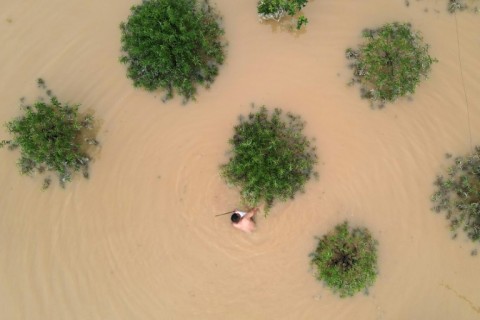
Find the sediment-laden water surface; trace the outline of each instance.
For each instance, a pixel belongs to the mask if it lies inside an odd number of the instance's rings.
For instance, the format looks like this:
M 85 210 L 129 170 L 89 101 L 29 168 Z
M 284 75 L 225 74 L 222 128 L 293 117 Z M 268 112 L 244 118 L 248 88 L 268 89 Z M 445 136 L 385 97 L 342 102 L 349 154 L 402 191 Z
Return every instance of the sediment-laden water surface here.
M 62 101 L 82 104 L 83 110 L 93 111 L 100 124 L 98 139 L 102 142 L 91 168 L 91 180 L 76 179 L 63 190 L 55 182 L 49 191 L 41 192 L 41 178 L 20 176 L 15 165 L 19 153 L 0 151 L 0 319 L 87 319 L 91 320 L 148 319 L 478 319 L 480 315 L 480 258 L 469 256 L 474 246 L 463 237 L 452 241 L 445 218 L 430 211 L 434 177 L 448 166 L 444 153 L 463 154 L 480 142 L 480 35 L 480 16 L 472 13 L 447 14 L 445 1 L 412 1 L 407 8 L 404 1 L 361 0 L 314 0 L 303 10 L 310 21 L 305 31 L 295 35 L 273 25 L 258 23 L 255 0 L 241 1 L 218 0 L 216 4 L 224 19 L 228 50 L 227 60 L 211 89 L 199 91 L 198 101 L 182 106 L 179 98 L 164 104 L 160 95 L 134 89 L 118 59 L 120 55 L 120 22 L 127 19 L 132 0 L 38 0 L 0 1 L 0 58 L 2 62 L 0 123 L 19 115 L 18 99 L 24 95 L 30 102 L 39 94 L 34 81 L 42 76 Z M 228 188 L 219 176 L 218 166 L 227 160 L 228 142 L 238 115 L 248 113 L 252 102 L 296 112 L 307 120 L 306 134 L 317 138 L 320 180 L 308 183 L 306 191 L 292 202 L 276 205 L 268 218 L 259 217 L 257 232 L 249 236 L 231 228 L 228 217 L 213 217 L 240 205 L 237 191 Z M 351 76 L 344 55 L 345 48 L 359 44 L 361 30 L 392 21 L 410 22 L 421 33 L 439 62 L 433 65 L 430 79 L 421 83 L 412 101 L 405 99 L 375 111 L 359 95 L 358 88 L 346 86 Z M 312 276 L 308 255 L 315 247 L 315 238 L 347 218 L 354 224 L 367 226 L 379 242 L 379 276 L 369 295 L 360 295 L 340 300 Z M 3 129 L 0 138 L 9 138 Z

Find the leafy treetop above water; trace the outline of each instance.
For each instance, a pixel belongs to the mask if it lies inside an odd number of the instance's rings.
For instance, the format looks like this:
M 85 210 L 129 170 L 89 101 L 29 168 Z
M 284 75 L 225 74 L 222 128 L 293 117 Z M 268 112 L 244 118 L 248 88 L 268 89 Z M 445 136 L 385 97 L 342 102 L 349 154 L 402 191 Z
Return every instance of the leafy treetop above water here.
M 480 1 L 478 0 L 469 0 L 471 1 L 463 0 L 448 0 L 448 10 L 450 13 L 454 13 L 458 11 L 471 11 L 476 13 L 480 12 Z
M 377 273 L 377 243 L 366 228 L 353 228 L 349 227 L 348 223 L 345 222 L 336 226 L 334 230 L 320 238 L 316 250 L 311 255 L 311 262 L 317 269 L 316 275 L 318 280 L 322 281 L 335 292 L 339 293 L 340 297 L 352 296 L 361 290 L 365 290 L 374 283 Z
M 63 187 L 66 181 L 70 181 L 73 172 L 83 169 L 85 178 L 88 176 L 87 169 L 90 158 L 81 148 L 83 143 L 96 145 L 99 143 L 93 138 L 83 138 L 82 130 L 92 128 L 93 116 L 87 115 L 83 120 L 79 120 L 78 109 L 79 105 L 71 105 L 59 102 L 57 98 L 51 94 L 51 91 L 46 89 L 44 80 L 38 79 L 39 86 L 45 90 L 49 96 L 49 101 L 38 100 L 34 104 L 21 106 L 25 113 L 24 115 L 7 123 L 7 129 L 14 137 L 10 140 L 3 140 L 0 144 L 1 148 L 6 145 L 11 150 L 20 148 L 21 156 L 18 163 L 21 174 L 30 174 L 36 171 L 42 174 L 45 170 L 54 171 L 59 175 L 60 182 Z M 48 187 L 50 179 L 46 178 L 44 188 Z
M 354 77 L 351 83 L 360 83 L 363 97 L 368 98 L 382 106 L 386 102 L 393 102 L 398 98 L 414 92 L 422 78 L 426 78 L 435 59 L 428 54 L 428 45 L 424 43 L 419 33 L 412 30 L 410 24 L 402 23 L 389 23 L 377 29 L 365 30 L 362 35 L 366 42 L 357 49 L 347 49 L 346 54 L 347 58 L 353 60 Z
M 208 87 L 212 84 L 224 59 L 224 43 L 220 40 L 224 32 L 219 23 L 220 18 L 213 8 L 205 1 L 198 2 L 194 0 L 145 0 L 139 5 L 133 6 L 127 22 L 120 25 L 122 33 L 121 41 L 123 54 L 119 60 L 127 66 L 127 74 L 136 87 L 142 87 L 150 91 L 161 89 L 166 90 L 166 100 L 172 98 L 175 91 L 183 97 L 185 101 L 195 98 L 198 84 Z
M 458 229 L 462 229 L 472 241 L 480 241 L 480 146 L 476 146 L 473 153 L 465 156 L 455 157 L 453 165 L 448 168 L 446 176 L 438 176 L 435 182 L 436 190 L 432 197 L 434 205 L 433 209 L 437 212 L 446 212 L 446 217 L 450 222 L 451 230 L 455 233 Z
M 235 126 L 233 138 L 229 141 L 232 148 L 229 162 L 221 166 L 221 173 L 227 182 L 240 188 L 243 202 L 250 207 L 256 206 L 261 202 L 265 202 L 267 213 L 276 200 L 282 200 L 293 199 L 296 193 L 303 190 L 305 183 L 315 174 L 314 167 L 317 161 L 315 150 L 310 141 L 303 134 L 304 123 L 299 116 L 288 113 L 285 116 L 279 108 L 270 113 L 265 107 L 261 107 L 258 111 L 250 113 L 247 118 L 241 118 L 239 124 Z
M 308 0 L 260 0 L 257 5 L 257 10 L 260 18 L 264 20 L 273 20 L 280 21 L 284 17 L 288 15 L 293 17 L 295 15 L 308 3 Z M 298 19 L 296 25 L 297 30 L 308 23 L 308 19 L 302 15 Z

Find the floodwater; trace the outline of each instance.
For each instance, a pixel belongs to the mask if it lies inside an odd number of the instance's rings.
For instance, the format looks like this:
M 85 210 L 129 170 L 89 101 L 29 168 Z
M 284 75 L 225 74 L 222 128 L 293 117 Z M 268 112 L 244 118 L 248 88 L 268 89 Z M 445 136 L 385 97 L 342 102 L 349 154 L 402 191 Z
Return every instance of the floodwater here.
M 474 246 L 463 237 L 452 241 L 446 219 L 429 211 L 434 177 L 448 166 L 444 153 L 464 154 L 480 141 L 480 16 L 472 13 L 446 14 L 445 1 L 412 1 L 407 8 L 403 0 L 312 0 L 304 10 L 310 22 L 305 32 L 296 35 L 272 25 L 258 23 L 255 12 L 256 0 L 217 0 L 217 5 L 224 18 L 228 50 L 226 62 L 210 90 L 200 90 L 197 101 L 183 106 L 179 98 L 162 104 L 161 96 L 133 88 L 118 60 L 120 31 L 117 25 L 129 15 L 131 0 L 0 0 L 0 43 L 2 103 L 0 119 L 3 123 L 20 114 L 18 99 L 23 96 L 32 101 L 39 93 L 34 81 L 42 76 L 61 100 L 83 105 L 81 110 L 93 111 L 100 124 L 98 139 L 102 142 L 91 168 L 91 180 L 76 179 L 63 190 L 55 182 L 47 192 L 41 192 L 41 177 L 21 177 L 14 166 L 19 153 L 0 151 L 0 319 L 96 320 L 147 319 L 438 319 L 480 319 L 480 258 L 469 256 Z M 228 188 L 219 176 L 218 166 L 227 160 L 228 142 L 239 114 L 247 114 L 252 102 L 296 112 L 307 120 L 307 135 L 317 138 L 320 180 L 307 183 L 306 193 L 289 202 L 276 205 L 268 218 L 259 217 L 257 232 L 248 236 L 229 226 L 229 217 L 213 217 L 240 205 L 237 191 Z M 412 101 L 404 99 L 381 110 L 373 110 L 359 96 L 358 88 L 346 86 L 351 76 L 343 50 L 360 42 L 360 30 L 393 21 L 409 22 L 422 33 L 439 62 L 433 65 L 431 77 L 420 85 Z M 314 278 L 308 255 L 315 247 L 315 237 L 323 234 L 344 220 L 368 227 L 379 242 L 379 275 L 369 294 L 341 300 Z M 3 129 L 0 138 L 9 137 Z

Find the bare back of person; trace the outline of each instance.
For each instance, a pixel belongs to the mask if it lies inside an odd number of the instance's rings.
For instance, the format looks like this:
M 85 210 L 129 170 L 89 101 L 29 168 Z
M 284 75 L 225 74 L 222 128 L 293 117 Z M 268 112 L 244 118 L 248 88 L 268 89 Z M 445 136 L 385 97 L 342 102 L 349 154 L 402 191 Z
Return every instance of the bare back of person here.
M 256 228 L 254 217 L 258 211 L 260 209 L 256 208 L 253 208 L 247 212 L 243 212 L 236 210 L 234 212 L 232 216 L 232 226 L 238 229 L 247 233 L 249 233 L 253 232 Z

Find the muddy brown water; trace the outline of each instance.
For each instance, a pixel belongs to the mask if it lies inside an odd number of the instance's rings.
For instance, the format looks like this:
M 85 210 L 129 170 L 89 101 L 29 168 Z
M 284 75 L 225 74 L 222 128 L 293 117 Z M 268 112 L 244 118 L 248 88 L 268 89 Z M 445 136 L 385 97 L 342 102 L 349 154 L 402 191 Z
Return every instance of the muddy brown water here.
M 211 90 L 200 90 L 197 102 L 182 106 L 179 99 L 162 104 L 160 95 L 133 89 L 119 62 L 119 23 L 127 18 L 132 1 L 54 0 L 4 0 L 0 2 L 0 43 L 2 103 L 0 123 L 19 115 L 18 99 L 23 96 L 32 101 L 38 94 L 34 79 L 43 77 L 61 100 L 82 104 L 82 110 L 92 110 L 101 123 L 98 139 L 102 142 L 91 168 L 91 180 L 76 179 L 63 190 L 55 183 L 47 193 L 40 190 L 41 177 L 20 177 L 15 166 L 18 153 L 0 151 L 0 319 L 321 319 L 480 319 L 480 259 L 469 255 L 474 246 L 462 237 L 451 241 L 446 219 L 429 211 L 434 176 L 448 166 L 444 153 L 463 154 L 480 141 L 480 35 L 480 15 L 467 13 L 448 15 L 443 1 L 412 1 L 407 8 L 403 1 L 362 0 L 314 0 L 304 10 L 310 22 L 305 32 L 295 35 L 268 24 L 258 23 L 255 13 L 256 0 L 240 1 L 217 0 L 229 43 L 227 60 Z M 238 193 L 224 184 L 218 173 L 218 166 L 226 160 L 227 142 L 238 115 L 248 113 L 252 102 L 280 107 L 301 114 L 307 121 L 306 133 L 315 138 L 320 158 L 318 182 L 309 182 L 306 192 L 291 202 L 276 205 L 267 219 L 259 218 L 257 232 L 248 236 L 230 228 L 228 217 L 212 217 L 239 205 Z M 358 89 L 345 86 L 350 77 L 343 50 L 360 42 L 360 30 L 392 21 L 406 21 L 422 32 L 439 62 L 433 66 L 431 77 L 420 85 L 412 101 L 402 100 L 381 110 L 371 110 L 367 102 L 360 99 Z M 341 300 L 314 279 L 307 255 L 315 248 L 315 239 L 346 218 L 354 224 L 368 226 L 379 242 L 379 277 L 368 294 Z

